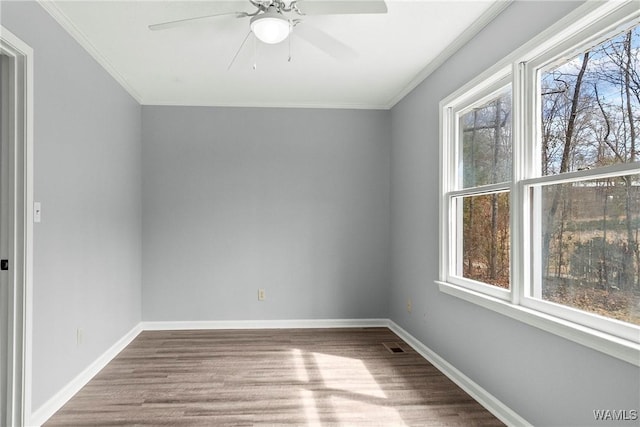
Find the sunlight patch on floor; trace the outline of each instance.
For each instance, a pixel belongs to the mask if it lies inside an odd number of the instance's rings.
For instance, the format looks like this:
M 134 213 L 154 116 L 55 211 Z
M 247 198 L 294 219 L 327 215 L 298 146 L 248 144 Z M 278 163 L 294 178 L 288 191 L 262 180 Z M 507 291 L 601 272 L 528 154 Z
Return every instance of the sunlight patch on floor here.
M 301 349 L 292 349 L 292 357 L 294 365 L 296 377 L 297 380 L 303 382 L 309 382 L 309 378 L 306 367 L 305 368 L 305 363 Z
M 361 360 L 350 358 L 320 353 L 312 353 L 318 369 L 327 388 L 347 391 L 347 392 L 381 398 L 387 398 L 385 394 Z
M 316 405 L 315 399 L 312 391 L 308 390 L 301 390 L 300 395 L 301 401 L 304 409 L 305 417 L 307 421 L 307 425 L 319 425 L 321 424 Z
M 406 425 L 396 409 L 357 400 L 332 395 L 330 399 L 335 413 L 340 414 L 339 421 L 341 426 L 350 426 L 355 424 L 370 423 L 376 423 L 372 425 L 387 426 L 404 426 Z
M 301 387 L 299 391 L 300 404 L 304 414 L 307 426 L 318 426 L 325 422 L 331 422 L 337 425 L 346 426 L 375 420 L 376 425 L 382 425 L 405 426 L 403 419 L 395 408 L 385 405 L 387 397 L 375 379 L 362 360 L 322 353 L 308 353 L 299 349 L 293 348 L 291 354 L 295 376 Z M 322 408 L 322 414 L 317 408 Z

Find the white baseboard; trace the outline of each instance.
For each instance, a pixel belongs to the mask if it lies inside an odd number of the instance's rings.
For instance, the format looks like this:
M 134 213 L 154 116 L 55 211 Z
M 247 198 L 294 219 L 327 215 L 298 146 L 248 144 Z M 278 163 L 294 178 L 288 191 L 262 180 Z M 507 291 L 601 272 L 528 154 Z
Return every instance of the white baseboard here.
M 532 426 L 528 422 L 449 363 L 390 319 L 324 319 L 221 321 L 157 321 L 141 322 L 130 331 L 37 410 L 32 413 L 26 424 L 34 427 L 42 425 L 85 385 L 121 351 L 143 331 L 210 329 L 271 329 L 336 328 L 387 327 L 395 333 L 438 369 L 499 419 L 510 426 Z
M 388 327 L 427 360 L 439 370 L 495 416 L 509 426 L 528 427 L 533 426 L 523 418 L 460 371 L 394 322 L 389 319 Z
M 25 425 L 34 427 L 42 425 L 84 386 L 120 352 L 130 343 L 135 339 L 142 330 L 142 323 L 139 323 L 124 336 L 113 345 L 57 393 L 35 411 L 31 415 L 26 421 Z
M 300 319 L 298 320 L 261 320 L 239 321 L 159 321 L 141 322 L 123 337 L 51 398 L 35 411 L 31 415 L 27 420 L 26 425 L 36 427 L 42 425 L 85 385 L 141 332 L 147 330 L 178 330 L 201 329 L 241 329 L 328 328 L 388 327 L 388 319 Z
M 215 321 L 154 321 L 142 322 L 143 330 L 182 330 L 205 329 L 294 329 L 317 328 L 347 328 L 370 327 L 387 327 L 389 323 L 388 319 L 295 319 L 293 320 L 247 320 Z

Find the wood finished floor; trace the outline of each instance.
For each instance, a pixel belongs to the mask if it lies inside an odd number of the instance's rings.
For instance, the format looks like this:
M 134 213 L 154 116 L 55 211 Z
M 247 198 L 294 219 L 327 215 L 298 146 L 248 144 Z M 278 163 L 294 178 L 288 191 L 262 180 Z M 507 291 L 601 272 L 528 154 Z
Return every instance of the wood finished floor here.
M 349 329 L 215 330 L 169 331 L 144 331 L 101 371 L 43 426 L 167 425 L 176 426 L 264 426 L 268 425 L 377 426 L 496 426 L 504 425 L 387 328 L 357 328 Z M 392 354 L 382 343 L 399 343 L 406 353 Z

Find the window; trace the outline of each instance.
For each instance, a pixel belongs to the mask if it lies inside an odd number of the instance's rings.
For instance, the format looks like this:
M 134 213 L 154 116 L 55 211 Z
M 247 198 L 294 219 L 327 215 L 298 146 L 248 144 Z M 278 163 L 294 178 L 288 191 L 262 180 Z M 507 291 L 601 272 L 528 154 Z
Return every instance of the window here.
M 461 109 L 454 112 L 452 125 L 455 175 L 452 180 L 451 203 L 452 216 L 456 218 L 456 226 L 452 235 L 454 239 L 452 275 L 453 280 L 496 296 L 505 296 L 504 290 L 510 289 L 510 203 L 509 199 L 512 176 L 512 118 L 511 85 L 504 79 L 499 79 L 496 83 L 469 100 Z
M 632 2 L 587 4 L 441 103 L 441 235 L 440 289 L 640 365 L 640 12 Z

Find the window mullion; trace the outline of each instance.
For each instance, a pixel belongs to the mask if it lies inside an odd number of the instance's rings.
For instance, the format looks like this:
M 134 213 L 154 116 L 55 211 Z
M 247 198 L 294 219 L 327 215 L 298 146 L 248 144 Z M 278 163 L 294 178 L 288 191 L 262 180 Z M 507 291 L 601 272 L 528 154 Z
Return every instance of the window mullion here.
M 448 193 L 450 197 L 463 196 L 480 195 L 484 195 L 502 192 L 510 191 L 512 186 L 510 181 L 506 183 L 502 183 L 485 185 L 476 187 L 466 188 L 458 190 L 451 191 Z
M 453 206 L 447 193 L 454 188 L 455 155 L 452 132 L 453 122 L 453 109 L 449 106 L 441 105 L 440 130 L 440 138 L 443 142 L 440 146 L 439 152 L 440 156 L 440 204 L 439 217 L 440 215 L 439 239 L 442 250 L 442 255 L 440 258 L 440 280 L 447 281 L 451 267 L 453 256 L 452 250 L 453 246 L 450 240 L 451 233 L 451 229 L 454 219 L 452 215 Z
M 561 174 L 549 175 L 527 179 L 524 183 L 526 185 L 554 185 L 564 183 L 578 182 L 593 179 L 599 179 L 614 178 L 623 175 L 638 173 L 640 165 L 637 161 L 632 163 L 624 163 L 607 166 L 599 167 L 595 169 L 582 170 L 570 172 L 566 172 Z
M 513 173 L 511 193 L 511 213 L 510 217 L 511 223 L 511 302 L 518 305 L 522 296 L 525 277 L 524 262 L 526 251 L 525 244 L 526 240 L 523 226 L 525 201 L 522 187 L 519 182 L 526 176 L 525 170 L 527 159 L 527 119 L 528 87 L 525 75 L 525 68 L 523 63 L 514 63 L 512 72 L 513 104 Z
M 589 132 L 598 137 L 596 124 L 580 133 L 566 133 L 567 121 L 552 122 L 568 114 L 572 94 L 577 93 L 587 101 L 598 94 L 572 90 L 572 78 L 562 80 L 567 88 L 557 87 L 554 72 L 564 76 L 575 75 L 580 64 L 588 71 L 600 58 L 595 54 L 581 61 L 580 53 L 587 49 L 593 50 L 632 28 L 639 29 L 640 13 L 636 1 L 588 2 L 571 16 L 554 26 L 440 103 L 441 124 L 440 265 L 439 290 L 516 318 L 543 329 L 638 365 L 640 347 L 638 317 L 628 321 L 625 313 L 603 312 L 602 304 L 627 298 L 630 307 L 637 303 L 625 294 L 634 263 L 621 245 L 632 240 L 627 224 L 637 224 L 640 199 L 640 165 L 635 158 L 608 163 L 607 146 L 594 155 Z M 589 120 L 595 120 L 615 107 L 614 98 L 601 91 L 602 103 Z M 511 118 L 503 115 L 498 123 L 504 90 L 508 85 L 510 89 Z M 584 142 L 572 149 L 569 167 L 563 149 L 568 134 L 572 145 L 579 134 Z M 575 289 L 600 298 L 589 306 L 569 292 Z M 491 146 L 491 132 L 510 141 L 510 159 L 496 138 Z M 511 160 L 511 176 L 504 175 L 505 164 L 497 160 Z M 624 135 L 611 135 L 618 138 L 615 147 L 624 147 Z M 496 248 L 500 248 L 501 264 L 496 268 Z M 595 191 L 603 184 L 597 180 L 607 180 L 605 191 Z M 500 235 L 500 246 L 488 245 Z M 500 208 L 502 221 L 495 221 Z M 509 287 L 499 287 L 509 280 Z M 501 263 L 509 256 L 508 264 Z

